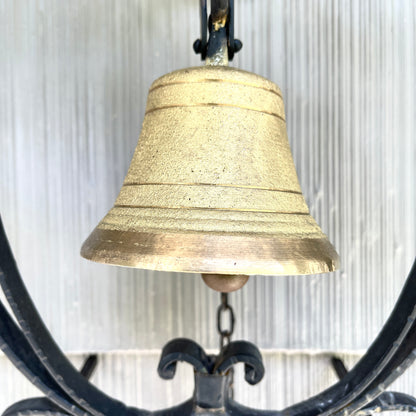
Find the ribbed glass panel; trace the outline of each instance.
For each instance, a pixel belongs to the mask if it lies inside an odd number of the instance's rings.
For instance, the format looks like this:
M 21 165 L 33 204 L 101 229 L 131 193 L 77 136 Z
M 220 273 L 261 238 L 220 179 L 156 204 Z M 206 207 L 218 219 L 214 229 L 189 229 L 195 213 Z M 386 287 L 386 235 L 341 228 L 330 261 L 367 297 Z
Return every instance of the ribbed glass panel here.
M 80 245 L 114 202 L 130 162 L 143 119 L 147 90 L 154 79 L 171 70 L 201 64 L 191 47 L 199 32 L 198 0 L 69 1 L 47 0 L 2 0 L 0 4 L 0 210 L 24 279 L 41 313 L 58 343 L 67 351 L 107 351 L 135 349 L 133 377 L 138 387 L 121 388 L 121 373 L 133 363 L 130 353 L 104 359 L 105 370 L 95 379 L 111 393 L 125 395 L 126 400 L 154 408 L 177 401 L 176 388 L 156 379 L 156 357 L 148 363 L 144 350 L 161 348 L 169 338 L 187 336 L 212 349 L 218 345 L 214 313 L 220 298 L 194 276 L 132 270 L 94 264 L 79 258 Z M 244 338 L 266 348 L 305 351 L 291 360 L 278 354 L 267 355 L 269 378 L 250 403 L 261 407 L 290 403 L 330 381 L 323 360 L 308 356 L 307 351 L 364 350 L 377 334 L 397 298 L 416 251 L 416 83 L 416 3 L 412 0 L 329 0 L 303 1 L 241 0 L 236 2 L 236 34 L 245 44 L 232 65 L 266 76 L 278 84 L 284 93 L 289 138 L 303 191 L 312 213 L 341 254 L 342 270 L 330 276 L 253 277 L 242 291 L 229 297 L 237 313 L 236 338 Z M 0 408 L 29 391 L 2 358 L 0 382 L 10 394 L 0 395 Z M 144 394 L 148 386 L 142 383 L 147 368 L 154 379 L 153 394 Z M 414 377 L 404 376 L 403 387 L 414 392 Z M 177 384 L 188 388 L 192 380 Z M 163 386 L 170 394 L 159 394 Z

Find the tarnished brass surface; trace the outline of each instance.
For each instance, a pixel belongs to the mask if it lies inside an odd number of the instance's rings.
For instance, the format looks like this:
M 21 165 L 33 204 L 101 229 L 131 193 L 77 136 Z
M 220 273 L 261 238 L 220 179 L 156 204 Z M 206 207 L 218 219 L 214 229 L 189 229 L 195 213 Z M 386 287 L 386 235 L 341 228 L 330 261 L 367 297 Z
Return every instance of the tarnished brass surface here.
M 123 186 L 114 206 L 89 237 L 82 248 L 82 256 L 95 261 L 148 269 L 227 274 L 304 274 L 334 271 L 339 263 L 337 254 L 308 211 L 298 181 L 287 138 L 283 102 L 280 90 L 274 83 L 254 74 L 227 67 L 212 67 L 206 66 L 175 71 L 156 80 L 150 89 L 141 135 Z
M 291 275 L 321 273 L 335 270 L 338 264 L 337 254 L 327 239 L 301 239 L 266 236 L 203 234 L 160 233 L 130 232 L 123 232 L 104 230 L 97 228 L 84 244 L 82 255 L 94 261 L 125 266 L 166 271 L 176 271 L 202 273 L 241 274 Z

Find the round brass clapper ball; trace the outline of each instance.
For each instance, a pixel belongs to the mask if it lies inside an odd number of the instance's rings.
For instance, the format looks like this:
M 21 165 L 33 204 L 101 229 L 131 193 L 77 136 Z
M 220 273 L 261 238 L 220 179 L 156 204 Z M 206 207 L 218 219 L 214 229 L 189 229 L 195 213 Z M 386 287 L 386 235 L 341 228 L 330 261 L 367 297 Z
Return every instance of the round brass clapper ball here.
M 212 289 L 219 292 L 226 293 L 232 292 L 241 289 L 247 282 L 250 276 L 244 275 L 240 275 L 218 274 L 201 274 L 202 278 L 205 284 Z

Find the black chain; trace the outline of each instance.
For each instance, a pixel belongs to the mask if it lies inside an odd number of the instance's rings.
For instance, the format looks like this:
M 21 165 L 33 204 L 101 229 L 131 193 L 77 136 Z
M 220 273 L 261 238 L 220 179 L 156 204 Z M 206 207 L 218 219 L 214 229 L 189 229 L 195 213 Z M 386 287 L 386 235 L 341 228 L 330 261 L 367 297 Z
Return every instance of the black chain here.
M 228 302 L 228 293 L 221 293 L 221 303 L 217 310 L 217 327 L 220 337 L 220 355 L 225 346 L 230 343 L 234 330 L 235 318 L 234 312 L 232 308 Z M 234 395 L 234 369 L 230 368 L 228 371 L 228 375 L 230 380 L 229 391 L 229 397 L 232 399 Z M 226 329 L 223 328 L 223 319 L 228 312 L 228 316 L 229 314 L 228 328 Z
M 221 303 L 217 310 L 217 327 L 220 337 L 220 349 L 221 349 L 230 342 L 232 335 L 234 331 L 235 317 L 234 312 L 232 308 L 228 302 L 228 293 L 221 293 Z M 223 329 L 223 318 L 228 312 L 229 318 L 229 324 L 227 329 Z

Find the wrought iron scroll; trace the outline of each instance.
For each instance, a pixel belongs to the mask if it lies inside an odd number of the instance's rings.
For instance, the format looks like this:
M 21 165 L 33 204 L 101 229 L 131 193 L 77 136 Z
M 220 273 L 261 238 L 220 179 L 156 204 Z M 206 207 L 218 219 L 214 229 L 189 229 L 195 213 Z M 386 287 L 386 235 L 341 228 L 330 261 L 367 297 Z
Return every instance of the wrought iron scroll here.
M 97 416 L 111 415 L 128 416 L 139 416 L 146 415 L 150 412 L 127 407 L 119 401 L 111 398 L 91 384 L 76 370 L 57 345 L 48 331 L 34 305 L 22 280 L 7 240 L 3 225 L 0 220 L 0 284 L 24 334 L 26 341 L 23 345 L 26 347 L 30 345 L 32 352 L 29 354 L 37 356 L 37 363 L 43 367 L 42 373 L 48 373 L 60 390 L 54 390 L 60 398 L 69 398 L 75 407 L 67 410 L 72 414 L 78 416 L 85 413 Z M 63 403 L 54 395 L 50 398 L 59 406 Z M 7 344 L 10 349 L 16 348 L 12 345 Z M 27 365 L 29 360 L 26 360 Z
M 411 365 L 415 358 L 416 340 L 416 325 L 415 321 L 416 311 L 416 260 L 393 311 L 376 339 L 356 366 L 343 377 L 339 382 L 316 396 L 288 408 L 283 411 L 285 415 L 295 415 L 308 416 L 321 415 L 325 416 L 334 414 L 342 410 L 342 414 L 351 414 L 359 409 L 355 408 L 354 403 L 360 402 L 363 407 L 368 403 L 377 398 L 401 373 Z
M 405 394 L 385 391 L 390 384 L 411 365 L 416 356 L 416 260 L 393 311 L 380 333 L 363 357 L 350 372 L 338 366 L 338 374 L 342 377 L 340 381 L 316 396 L 280 411 L 266 411 L 247 408 L 234 401 L 229 394 L 230 384 L 229 369 L 234 363 L 241 362 L 245 364 L 245 379 L 252 384 L 259 382 L 264 374 L 262 359 L 257 347 L 244 341 L 234 341 L 224 346 L 218 356 L 208 356 L 198 344 L 190 340 L 180 339 L 171 341 L 164 347 L 159 367 L 159 373 L 164 378 L 173 378 L 177 360 L 191 363 L 195 369 L 195 396 L 179 406 L 154 412 L 128 407 L 97 389 L 86 379 L 94 366 L 93 359 L 80 373 L 75 369 L 56 344 L 41 319 L 21 279 L 0 219 L 0 284 L 17 319 L 18 325 L 0 302 L 0 347 L 17 368 L 44 393 L 46 397 L 20 401 L 5 411 L 2 416 L 42 414 L 84 416 L 88 415 L 99 416 L 168 416 L 212 414 L 266 416 L 298 416 L 367 414 L 387 410 L 416 411 L 416 399 Z M 225 389 L 219 396 L 211 393 L 210 386 Z M 223 407 L 216 408 L 220 401 Z M 200 407 L 205 406 L 202 413 Z

